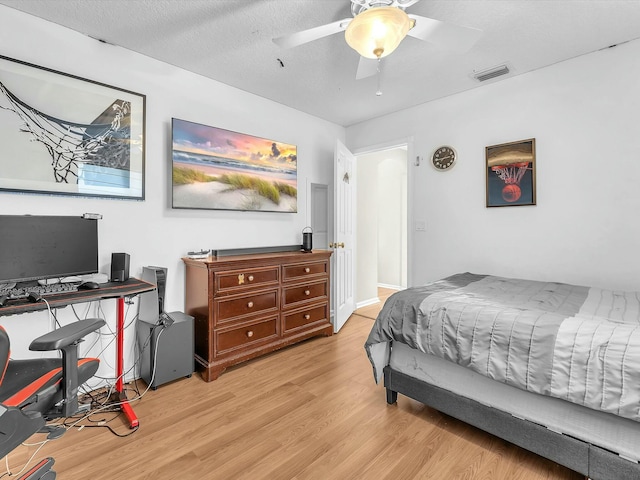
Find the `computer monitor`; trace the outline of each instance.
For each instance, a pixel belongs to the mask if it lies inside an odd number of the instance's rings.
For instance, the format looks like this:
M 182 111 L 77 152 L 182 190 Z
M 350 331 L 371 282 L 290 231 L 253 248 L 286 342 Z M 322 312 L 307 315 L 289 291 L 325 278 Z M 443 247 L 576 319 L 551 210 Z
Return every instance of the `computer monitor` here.
M 49 278 L 60 278 L 72 276 L 98 273 L 98 235 L 97 220 L 80 217 L 62 216 L 0 215 L 0 283 L 16 283 Z

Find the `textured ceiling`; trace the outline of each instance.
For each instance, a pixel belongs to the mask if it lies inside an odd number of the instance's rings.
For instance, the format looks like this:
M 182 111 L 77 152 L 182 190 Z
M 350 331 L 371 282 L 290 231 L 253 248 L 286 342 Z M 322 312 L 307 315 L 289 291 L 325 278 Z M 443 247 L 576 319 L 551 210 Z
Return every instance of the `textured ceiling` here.
M 409 36 L 395 52 L 385 59 L 380 80 L 383 94 L 376 96 L 378 78 L 355 79 L 359 56 L 346 45 L 342 32 L 289 50 L 280 49 L 271 38 L 351 17 L 349 0 L 0 0 L 1 4 L 29 13 L 93 37 L 140 53 L 345 126 L 506 78 L 640 37 L 640 0 L 422 0 L 408 8 L 406 12 L 483 30 L 483 36 L 468 53 L 455 54 Z M 480 84 L 471 74 L 507 62 L 511 74 Z

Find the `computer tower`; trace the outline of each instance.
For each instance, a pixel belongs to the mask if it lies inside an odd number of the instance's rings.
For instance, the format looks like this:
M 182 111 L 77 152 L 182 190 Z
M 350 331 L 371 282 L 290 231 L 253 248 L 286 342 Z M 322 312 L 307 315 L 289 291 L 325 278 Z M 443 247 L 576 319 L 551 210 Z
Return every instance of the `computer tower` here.
M 164 311 L 164 302 L 166 294 L 166 288 L 167 268 L 154 266 L 143 266 L 142 280 L 156 285 L 156 291 L 144 293 L 140 296 L 139 307 L 139 316 L 144 320 L 155 323 L 160 313 Z
M 182 377 L 190 377 L 194 371 L 194 338 L 193 317 L 180 312 L 165 313 L 169 320 L 152 322 L 139 319 L 137 325 L 137 337 L 140 354 L 140 376 L 154 391 L 159 386 Z

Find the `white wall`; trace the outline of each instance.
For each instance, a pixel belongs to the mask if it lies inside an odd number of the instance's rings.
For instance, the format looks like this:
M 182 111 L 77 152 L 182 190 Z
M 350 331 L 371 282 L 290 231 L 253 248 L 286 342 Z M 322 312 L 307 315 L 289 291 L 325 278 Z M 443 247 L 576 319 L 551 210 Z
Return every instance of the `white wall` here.
M 100 270 L 108 274 L 111 252 L 128 252 L 131 256 L 131 274 L 139 277 L 143 265 L 159 265 L 169 267 L 166 310 L 184 310 L 184 268 L 180 259 L 187 251 L 202 248 L 228 248 L 300 244 L 302 229 L 309 223 L 306 185 L 310 182 L 332 184 L 333 159 L 336 137 L 344 141 L 344 128 L 273 102 L 115 46 L 104 44 L 78 33 L 0 5 L 0 43 L 3 55 L 140 93 L 146 95 L 146 200 L 141 202 L 0 193 L 0 214 L 35 214 L 80 215 L 86 212 L 99 212 L 105 217 L 99 222 Z M 171 117 L 178 118 L 262 137 L 278 139 L 298 146 L 298 214 L 184 210 L 172 210 L 170 192 Z M 12 337 L 14 357 L 27 356 L 26 347 L 30 338 L 49 329 L 49 321 L 45 312 L 0 318 Z M 115 306 L 113 301 L 102 301 L 105 318 L 113 325 Z M 64 324 L 75 318 L 69 307 L 58 312 Z M 127 351 L 131 352 L 134 334 L 132 330 L 127 332 Z M 113 350 L 111 345 L 103 356 L 105 361 L 112 364 Z M 127 315 L 128 321 L 134 317 L 138 307 L 132 305 Z M 131 366 L 132 354 L 128 353 L 126 367 Z M 110 366 L 99 372 L 109 375 Z
M 377 301 L 378 267 L 377 257 L 378 253 L 378 163 L 375 154 L 359 155 L 356 160 L 357 171 L 356 226 L 356 295 L 355 299 L 357 305 L 365 305 Z
M 413 232 L 412 284 L 419 284 L 462 271 L 585 284 L 614 288 L 640 290 L 640 256 L 637 249 L 640 239 L 640 224 L 637 220 L 640 209 L 640 138 L 638 134 L 638 113 L 640 109 L 640 41 L 633 41 L 462 93 L 349 127 L 347 131 L 347 147 L 356 150 L 402 136 L 414 136 L 415 154 L 426 160 L 409 172 L 413 221 L 426 221 L 426 232 Z M 485 146 L 536 137 L 537 161 L 537 206 L 485 208 Z M 458 163 L 448 172 L 435 171 L 428 160 L 436 147 L 443 144 L 454 145 L 459 155 Z
M 361 305 L 371 303 L 377 299 L 377 288 L 379 284 L 396 287 L 406 286 L 406 267 L 407 244 L 406 240 L 407 154 L 406 148 L 394 148 L 357 155 L 357 231 L 356 302 Z
M 403 261 L 406 257 L 406 180 L 407 159 L 406 150 L 401 149 L 389 150 L 385 157 L 378 162 L 378 195 L 377 199 L 378 209 L 378 283 L 391 287 L 406 287 L 405 271 Z

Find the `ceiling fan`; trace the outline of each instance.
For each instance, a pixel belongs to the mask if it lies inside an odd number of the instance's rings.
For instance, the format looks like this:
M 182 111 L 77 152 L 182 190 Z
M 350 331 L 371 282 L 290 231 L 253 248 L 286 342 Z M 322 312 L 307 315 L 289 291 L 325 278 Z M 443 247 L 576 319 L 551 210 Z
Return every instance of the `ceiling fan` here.
M 291 48 L 328 36 L 344 31 L 347 43 L 361 55 L 356 78 L 360 79 L 379 73 L 381 59 L 392 53 L 407 35 L 455 52 L 462 53 L 467 51 L 472 47 L 482 34 L 481 30 L 452 24 L 413 14 L 407 14 L 404 10 L 420 0 L 350 0 L 353 18 L 348 18 L 313 28 L 282 36 L 273 39 L 274 43 L 283 48 Z

